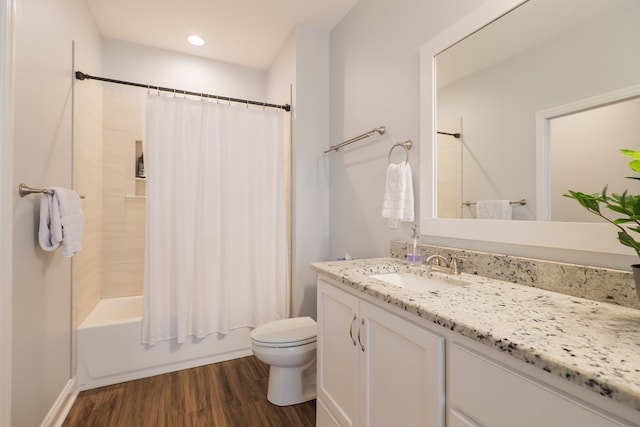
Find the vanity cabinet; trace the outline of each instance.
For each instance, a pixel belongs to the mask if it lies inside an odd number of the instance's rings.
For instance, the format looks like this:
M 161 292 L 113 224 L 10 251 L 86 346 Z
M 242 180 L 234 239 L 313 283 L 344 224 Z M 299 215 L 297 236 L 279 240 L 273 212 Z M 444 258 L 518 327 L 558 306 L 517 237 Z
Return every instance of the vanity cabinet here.
M 317 427 L 333 426 L 444 426 L 444 338 L 403 318 L 338 288 L 322 277 L 318 282 L 318 403 Z
M 516 425 L 520 427 L 559 426 L 604 427 L 627 425 L 614 420 L 584 402 L 553 387 L 464 346 L 449 342 L 447 348 L 447 427 L 508 427 Z

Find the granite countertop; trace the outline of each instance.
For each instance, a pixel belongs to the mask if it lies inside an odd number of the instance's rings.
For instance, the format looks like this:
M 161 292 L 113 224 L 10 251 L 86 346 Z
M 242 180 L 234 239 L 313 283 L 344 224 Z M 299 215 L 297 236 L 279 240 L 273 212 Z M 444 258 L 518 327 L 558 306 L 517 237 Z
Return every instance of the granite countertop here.
M 518 359 L 640 411 L 640 310 L 580 298 L 535 288 L 463 273 L 458 276 L 441 273 L 428 273 L 424 267 L 410 267 L 396 257 L 360 260 L 311 263 L 312 269 L 339 282 L 469 338 L 509 354 Z M 433 274 L 445 280 L 472 284 L 435 291 L 418 292 L 405 289 L 368 277 L 372 274 L 405 271 L 421 275 Z

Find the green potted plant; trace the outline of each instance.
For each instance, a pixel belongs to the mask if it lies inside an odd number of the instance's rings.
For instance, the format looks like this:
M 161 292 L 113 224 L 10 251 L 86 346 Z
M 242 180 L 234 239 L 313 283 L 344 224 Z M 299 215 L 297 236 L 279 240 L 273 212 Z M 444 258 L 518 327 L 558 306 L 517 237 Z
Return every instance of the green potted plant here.
M 609 194 L 606 185 L 600 193 L 590 194 L 569 190 L 569 194 L 564 194 L 565 197 L 574 199 L 587 210 L 617 227 L 618 231 L 618 239 L 620 243 L 633 249 L 640 259 L 640 241 L 636 240 L 637 235 L 640 234 L 640 195 L 629 195 L 626 189 L 622 194 L 613 193 Z M 640 174 L 640 152 L 628 149 L 620 149 L 622 154 L 632 159 L 629 166 L 632 171 Z M 636 292 L 640 299 L 640 263 L 631 265 L 636 286 Z M 640 180 L 640 176 L 625 177 L 634 180 Z

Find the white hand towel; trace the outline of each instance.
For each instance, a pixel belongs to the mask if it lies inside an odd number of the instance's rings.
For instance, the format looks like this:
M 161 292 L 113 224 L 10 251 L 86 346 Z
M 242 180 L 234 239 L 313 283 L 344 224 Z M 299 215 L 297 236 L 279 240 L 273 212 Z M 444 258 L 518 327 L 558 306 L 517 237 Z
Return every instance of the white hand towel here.
M 41 201 L 39 233 L 39 242 L 42 249 L 46 251 L 51 251 L 62 245 L 62 253 L 64 257 L 72 257 L 74 254 L 82 249 L 82 238 L 84 223 L 83 214 L 79 195 L 75 191 L 68 189 L 57 187 L 52 189 L 52 194 L 44 194 Z
M 482 200 L 477 202 L 476 207 L 476 217 L 479 219 L 493 219 L 512 220 L 512 208 L 510 200 Z
M 390 219 L 395 219 L 406 222 L 412 222 L 414 219 L 414 200 L 411 169 L 409 163 L 405 162 L 398 164 L 390 163 L 387 170 L 385 190 L 382 211 L 382 217 Z
M 43 194 L 40 206 L 40 217 L 38 237 L 39 243 L 41 248 L 46 251 L 52 251 L 58 248 L 62 241 L 62 226 L 60 220 L 59 204 L 54 202 L 52 194 Z

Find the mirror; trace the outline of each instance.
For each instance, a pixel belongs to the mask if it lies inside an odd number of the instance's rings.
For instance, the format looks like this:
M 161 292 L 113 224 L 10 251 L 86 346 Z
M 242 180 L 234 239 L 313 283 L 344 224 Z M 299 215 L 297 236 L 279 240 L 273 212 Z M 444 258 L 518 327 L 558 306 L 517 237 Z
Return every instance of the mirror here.
M 597 192 L 609 179 L 601 164 L 583 167 L 592 175 L 598 175 L 600 184 L 595 188 L 575 188 L 574 181 L 562 182 L 562 164 L 552 158 L 558 153 L 571 154 L 556 148 L 565 144 L 554 138 L 553 148 L 548 137 L 551 131 L 556 135 L 555 119 L 640 96 L 640 57 L 632 44 L 640 39 L 638 25 L 640 5 L 636 0 L 579 0 L 558 2 L 551 0 L 503 0 L 483 5 L 421 47 L 421 60 L 421 229 L 426 235 L 516 244 L 623 254 L 632 253 L 617 243 L 614 231 L 606 224 L 587 224 L 585 217 L 567 218 L 566 214 L 553 216 L 551 206 L 558 188 Z M 472 208 L 461 204 L 467 200 L 472 202 L 485 199 L 527 200 L 527 205 L 513 205 L 513 220 L 476 220 Z M 609 143 L 615 157 L 618 148 L 638 148 L 635 131 L 628 141 L 613 140 Z M 627 173 L 625 159 L 620 156 L 623 168 L 614 165 L 611 177 Z M 435 132 L 461 133 L 460 139 Z M 613 30 L 604 22 L 616 21 Z M 582 209 L 574 201 L 576 213 Z
M 562 198 L 568 188 L 589 192 L 599 191 L 605 183 L 621 192 L 629 185 L 620 174 L 626 163 L 616 148 L 637 148 L 637 126 L 632 113 L 621 115 L 629 121 L 615 124 L 605 120 L 599 130 L 572 134 L 558 131 L 563 127 L 558 122 L 569 122 L 578 128 L 593 127 L 595 112 L 582 113 L 584 100 L 640 83 L 640 55 L 635 54 L 638 35 L 630 34 L 627 28 L 640 21 L 640 8 L 636 0 L 580 0 L 576 1 L 530 0 L 436 55 L 436 93 L 437 131 L 445 131 L 437 136 L 437 217 L 442 218 L 476 218 L 475 201 L 491 199 L 527 200 L 526 205 L 513 203 L 512 215 L 514 220 L 537 220 L 592 221 L 578 205 Z M 541 131 L 546 139 L 537 138 L 536 115 L 568 104 L 576 104 L 574 112 L 566 108 L 562 116 L 571 115 L 571 120 L 549 116 Z M 536 159 L 536 141 L 545 146 L 548 158 L 540 160 L 547 165 L 538 165 Z M 537 187 L 536 173 L 547 173 L 550 188 Z M 602 138 L 609 129 L 622 127 L 628 131 Z M 619 106 L 629 106 L 638 118 L 636 105 L 622 102 Z M 609 108 L 595 104 L 589 107 L 596 110 Z M 460 183 L 451 180 L 454 173 L 460 176 Z M 607 159 L 611 167 L 605 169 L 602 159 Z M 449 133 L 460 133 L 460 138 L 451 137 Z M 588 159 L 579 159 L 583 153 L 589 154 Z M 459 151 L 459 156 L 452 156 L 451 150 Z M 571 145 L 577 145 L 578 151 L 571 151 Z M 450 196 L 460 192 L 457 201 Z M 580 161 L 581 168 L 570 167 Z M 546 190 L 552 194 L 538 194 Z

